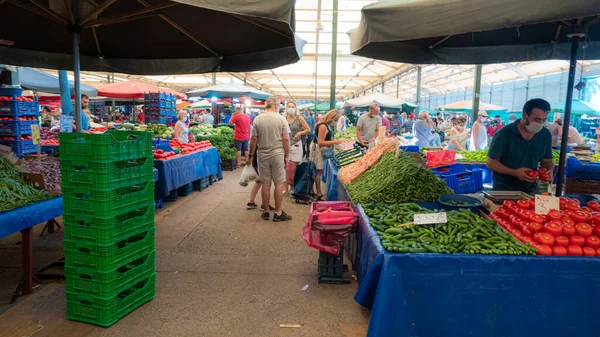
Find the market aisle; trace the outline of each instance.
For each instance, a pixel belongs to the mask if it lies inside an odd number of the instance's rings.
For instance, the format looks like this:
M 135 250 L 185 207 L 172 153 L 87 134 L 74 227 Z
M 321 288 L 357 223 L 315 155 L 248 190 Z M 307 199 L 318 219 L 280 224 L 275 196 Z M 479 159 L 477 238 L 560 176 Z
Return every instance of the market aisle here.
M 104 329 L 69 321 L 65 317 L 64 283 L 47 284 L 31 296 L 25 297 L 0 315 L 0 330 L 3 336 L 26 336 L 35 330 L 40 318 L 44 328 L 33 336 L 120 336 L 338 336 L 356 337 L 365 335 L 369 312 L 360 307 L 352 300 L 358 285 L 319 285 L 316 280 L 318 251 L 307 247 L 300 237 L 300 230 L 308 215 L 308 206 L 298 205 L 286 197 L 286 211 L 295 218 L 291 223 L 280 223 L 260 220 L 260 211 L 249 211 L 245 209 L 250 189 L 237 185 L 239 170 L 225 173 L 225 179 L 202 191 L 168 204 L 156 213 L 157 281 L 157 297 L 108 329 Z M 301 328 L 280 328 L 279 324 L 301 324 Z M 7 255 L 0 250 L 0 266 L 4 266 Z M 11 270 L 0 268 L 0 277 Z M 307 283 L 311 287 L 305 292 L 300 291 Z M 55 253 L 63 246 L 54 244 Z M 38 246 L 51 237 L 38 240 Z M 8 286 L 3 281 L 0 286 L 4 288 Z M 0 300 L 9 300 L 4 295 Z

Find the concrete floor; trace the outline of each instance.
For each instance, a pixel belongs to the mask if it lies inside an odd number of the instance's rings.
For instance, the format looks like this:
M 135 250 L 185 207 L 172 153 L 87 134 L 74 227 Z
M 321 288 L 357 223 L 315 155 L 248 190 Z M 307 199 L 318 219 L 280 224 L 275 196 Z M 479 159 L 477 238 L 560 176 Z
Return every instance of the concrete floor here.
M 156 213 L 157 287 L 156 298 L 134 311 L 108 329 L 66 320 L 65 286 L 63 282 L 43 283 L 32 295 L 22 296 L 14 305 L 8 303 L 20 276 L 20 235 L 14 235 L 0 240 L 0 337 L 35 336 L 103 337 L 194 336 L 329 336 L 352 337 L 365 336 L 370 312 L 361 307 L 352 300 L 358 286 L 355 281 L 349 285 L 321 285 L 317 283 L 317 251 L 307 246 L 299 234 L 308 217 L 308 206 L 295 204 L 290 198 L 285 198 L 285 209 L 295 219 L 287 224 L 260 220 L 260 211 L 248 211 L 245 207 L 251 188 L 238 186 L 237 180 L 241 170 L 233 172 L 225 172 L 225 179 L 201 192 L 196 192 L 173 203 L 168 203 Z M 35 228 L 35 247 L 34 252 L 36 268 L 62 257 L 62 231 L 39 238 L 42 225 Z M 300 328 L 281 328 L 279 324 L 299 324 Z M 307 291 L 300 291 L 306 285 L 310 285 Z

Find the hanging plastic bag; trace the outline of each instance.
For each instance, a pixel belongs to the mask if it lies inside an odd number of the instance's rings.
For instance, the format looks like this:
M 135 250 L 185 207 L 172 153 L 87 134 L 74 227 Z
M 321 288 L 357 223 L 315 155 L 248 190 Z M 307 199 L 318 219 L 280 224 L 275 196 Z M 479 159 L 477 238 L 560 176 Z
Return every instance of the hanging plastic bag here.
M 427 152 L 426 157 L 427 162 L 426 165 L 429 169 L 430 168 L 441 166 L 444 166 L 456 163 L 456 151 L 452 150 L 441 150 L 439 151 L 431 151 Z
M 258 179 L 258 174 L 255 169 L 251 166 L 250 165 L 246 165 L 243 170 L 239 180 L 239 184 L 244 187 L 248 186 L 248 185 L 250 181 L 254 181 Z

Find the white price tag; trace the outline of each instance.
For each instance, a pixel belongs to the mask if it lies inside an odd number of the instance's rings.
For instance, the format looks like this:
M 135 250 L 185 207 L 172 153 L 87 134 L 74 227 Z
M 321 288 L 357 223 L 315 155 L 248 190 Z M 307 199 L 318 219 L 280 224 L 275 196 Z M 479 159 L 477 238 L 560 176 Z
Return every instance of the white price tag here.
M 65 115 L 61 115 L 60 118 L 60 132 L 70 132 L 74 131 L 72 129 L 73 117 L 71 116 Z
M 550 210 L 560 210 L 560 199 L 557 197 L 545 195 L 535 195 L 535 213 L 537 214 L 544 215 L 548 214 Z
M 414 223 L 418 225 L 432 224 L 447 223 L 447 215 L 444 211 L 440 213 L 418 214 L 414 214 Z

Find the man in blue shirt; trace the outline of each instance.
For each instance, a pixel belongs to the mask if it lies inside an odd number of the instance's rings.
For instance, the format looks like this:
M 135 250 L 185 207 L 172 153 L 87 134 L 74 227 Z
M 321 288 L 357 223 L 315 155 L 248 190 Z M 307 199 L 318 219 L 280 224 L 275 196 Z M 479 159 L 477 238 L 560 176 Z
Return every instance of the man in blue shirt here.
M 535 194 L 537 190 L 536 178 L 527 175 L 528 170 L 538 170 L 538 165 L 547 169 L 551 182 L 554 165 L 552 159 L 552 137 L 549 130 L 543 127 L 551 108 L 549 103 L 542 99 L 533 99 L 525 103 L 522 114 L 522 118 L 500 129 L 494 136 L 488 152 L 487 167 L 493 171 L 494 190 L 515 191 L 520 191 L 530 194 Z
M 413 133 L 417 140 L 416 145 L 421 147 L 424 146 L 431 146 L 432 141 L 434 137 L 432 132 L 433 126 L 428 113 L 426 110 L 422 110 L 419 114 L 419 119 L 414 123 L 413 128 Z

